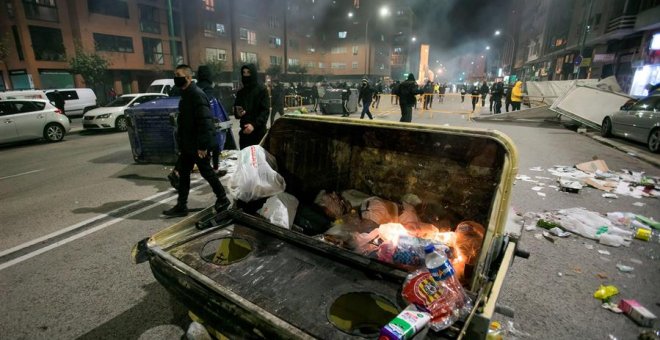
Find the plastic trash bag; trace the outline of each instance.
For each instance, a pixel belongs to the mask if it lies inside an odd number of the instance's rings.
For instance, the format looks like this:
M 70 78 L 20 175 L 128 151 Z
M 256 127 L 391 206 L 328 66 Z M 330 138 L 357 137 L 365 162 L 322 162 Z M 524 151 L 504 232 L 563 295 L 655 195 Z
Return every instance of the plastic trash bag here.
M 373 221 L 380 225 L 394 222 L 398 222 L 399 208 L 396 203 L 376 197 L 370 197 L 361 204 L 361 215 L 364 219 L 368 219 Z
M 351 211 L 351 204 L 341 196 L 335 192 L 326 192 L 325 190 L 321 190 L 314 200 L 315 204 L 322 208 L 325 214 L 332 219 L 336 219 L 342 216 L 347 213 Z
M 257 212 L 262 216 L 269 220 L 271 223 L 289 230 L 293 224 L 299 202 L 297 198 L 287 193 L 284 192 L 268 198 L 262 208 Z
M 236 171 L 232 176 L 228 184 L 229 194 L 234 198 L 245 202 L 249 202 L 256 199 L 273 196 L 284 191 L 286 186 L 283 177 L 277 173 L 275 158 L 259 145 L 254 145 L 241 150 Z

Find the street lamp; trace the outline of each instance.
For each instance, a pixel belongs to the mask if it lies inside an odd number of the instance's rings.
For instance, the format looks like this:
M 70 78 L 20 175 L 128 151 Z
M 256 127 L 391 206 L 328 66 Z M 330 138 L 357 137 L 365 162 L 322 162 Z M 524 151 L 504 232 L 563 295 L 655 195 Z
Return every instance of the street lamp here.
M 490 50 L 490 46 L 486 46 L 485 50 L 486 48 L 486 50 Z
M 348 18 L 352 18 L 354 16 L 353 12 L 349 12 L 348 14 Z
M 365 76 L 369 76 L 370 67 L 369 63 L 370 55 L 371 50 L 368 38 L 368 32 L 369 24 L 372 18 L 372 12 L 367 19 L 365 27 L 365 49 L 366 47 L 365 56 Z M 389 7 L 384 6 L 379 9 L 379 15 L 381 18 L 390 16 L 390 12 Z
M 417 39 L 414 35 L 411 39 L 412 42 L 416 42 Z
M 514 39 L 511 35 L 504 33 L 497 29 L 494 33 L 495 36 L 499 36 L 502 35 L 509 39 L 510 39 L 510 50 L 511 48 L 509 67 L 509 75 L 511 75 L 512 66 L 513 60 L 514 48 L 515 42 L 514 44 Z

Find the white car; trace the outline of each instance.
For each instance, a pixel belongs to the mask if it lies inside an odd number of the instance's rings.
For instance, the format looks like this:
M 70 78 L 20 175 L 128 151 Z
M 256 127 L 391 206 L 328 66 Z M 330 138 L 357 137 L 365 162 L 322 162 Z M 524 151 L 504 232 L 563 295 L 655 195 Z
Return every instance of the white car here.
M 144 93 L 140 94 L 131 94 L 123 95 L 119 97 L 105 106 L 93 109 L 87 112 L 83 116 L 83 128 L 88 130 L 109 129 L 115 129 L 118 131 L 126 131 L 128 127 L 128 119 L 124 113 L 126 109 L 140 104 L 146 102 L 161 98 L 167 98 L 167 95 L 156 93 Z
M 0 100 L 0 143 L 4 143 L 43 138 L 50 142 L 54 142 L 61 141 L 66 133 L 70 131 L 70 126 L 69 119 L 58 109 L 51 104 L 48 100 L 38 99 L 12 99 L 8 100 Z

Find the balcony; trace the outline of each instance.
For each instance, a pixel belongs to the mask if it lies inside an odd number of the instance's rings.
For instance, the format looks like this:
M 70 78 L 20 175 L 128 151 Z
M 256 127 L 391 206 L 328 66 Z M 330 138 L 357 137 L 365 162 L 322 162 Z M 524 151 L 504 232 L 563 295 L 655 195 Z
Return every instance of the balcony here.
M 636 15 L 623 15 L 614 18 L 610 20 L 607 27 L 606 34 L 619 33 L 627 34 L 632 32 L 635 26 Z

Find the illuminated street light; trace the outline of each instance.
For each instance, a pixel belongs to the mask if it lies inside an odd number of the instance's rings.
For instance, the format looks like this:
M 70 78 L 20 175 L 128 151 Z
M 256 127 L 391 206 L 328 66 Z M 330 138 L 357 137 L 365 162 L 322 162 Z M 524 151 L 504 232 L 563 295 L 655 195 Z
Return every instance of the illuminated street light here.
M 370 67 L 369 60 L 370 62 L 371 47 L 369 41 L 369 24 L 372 18 L 372 12 L 366 20 L 365 29 L 365 39 L 364 43 L 366 48 L 365 59 L 365 76 L 369 76 Z M 383 18 L 384 17 L 388 17 L 390 14 L 390 9 L 386 6 L 382 6 L 379 11 L 379 17 Z
M 349 18 L 352 18 L 354 16 L 353 12 L 349 12 L 348 15 Z
M 490 50 L 490 46 L 486 46 L 485 50 L 486 48 L 486 50 Z
M 501 33 L 501 31 L 500 30 L 496 30 L 494 34 L 495 36 L 499 36 Z
M 389 8 L 386 6 L 380 8 L 379 13 L 380 16 L 383 17 L 389 16 L 390 14 Z
M 412 42 L 416 42 L 417 38 L 414 36 L 411 38 Z

